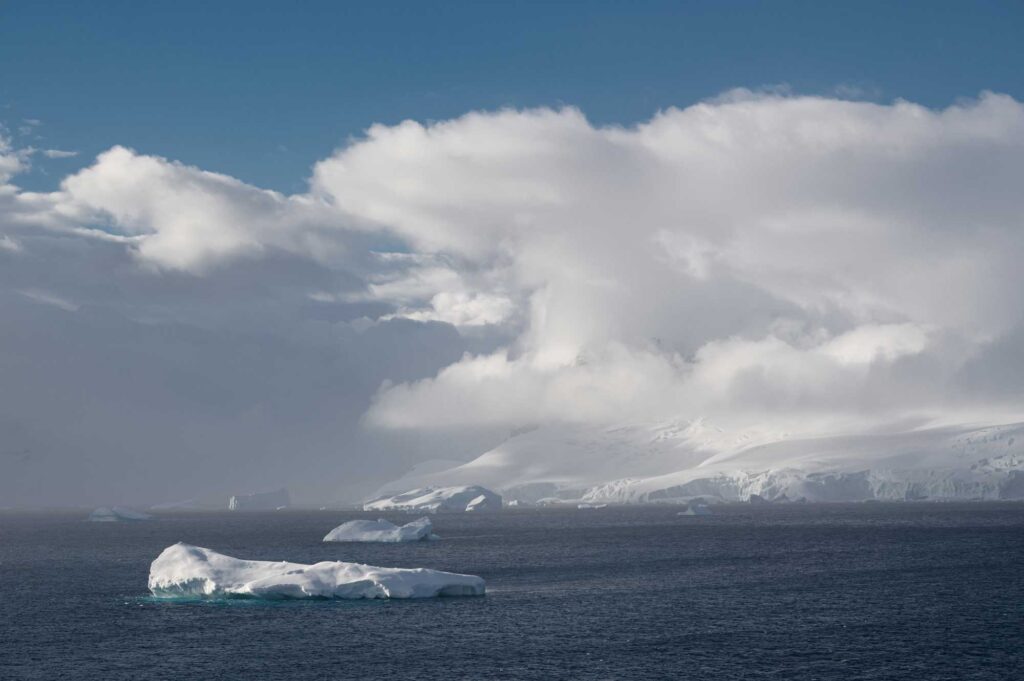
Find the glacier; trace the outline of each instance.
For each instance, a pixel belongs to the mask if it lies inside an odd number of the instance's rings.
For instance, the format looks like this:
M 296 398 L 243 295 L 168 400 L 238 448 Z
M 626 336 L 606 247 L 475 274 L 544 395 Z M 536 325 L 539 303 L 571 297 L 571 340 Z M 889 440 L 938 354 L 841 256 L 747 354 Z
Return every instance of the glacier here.
M 951 500 L 1024 500 L 1024 423 L 928 425 L 914 427 L 901 424 L 850 433 L 796 433 L 767 429 L 726 430 L 699 420 L 650 423 L 629 423 L 606 427 L 571 425 L 547 426 L 521 432 L 469 462 L 442 471 L 406 476 L 380 489 L 380 493 L 399 485 L 427 489 L 456 485 L 474 485 L 490 487 L 515 506 L 552 503 L 601 504 L 687 503 L 699 498 L 712 503 L 768 500 L 825 502 Z
M 434 539 L 439 539 L 436 535 L 432 534 L 432 524 L 430 518 L 424 517 L 401 526 L 396 525 L 384 519 L 373 520 L 355 520 L 344 523 L 330 531 L 324 538 L 323 542 L 371 542 L 388 543 L 409 542 Z
M 472 512 L 500 510 L 503 502 L 502 497 L 489 489 L 476 485 L 464 485 L 460 486 L 428 486 L 414 489 L 396 494 L 386 494 L 364 504 L 363 511 L 400 511 L 433 513 L 442 512 Z
M 128 508 L 116 506 L 112 507 L 99 507 L 90 513 L 88 520 L 94 522 L 113 522 L 138 521 L 149 520 L 153 516 Z
M 339 599 L 428 598 L 442 596 L 481 596 L 485 594 L 485 583 L 481 577 L 421 568 L 413 569 L 378 567 L 356 563 L 325 561 L 310 565 L 280 561 L 243 560 L 218 553 L 212 550 L 179 542 L 165 549 L 151 564 L 148 583 L 151 593 L 157 598 L 209 598 L 242 597 L 269 599 L 299 599 L 310 598 Z

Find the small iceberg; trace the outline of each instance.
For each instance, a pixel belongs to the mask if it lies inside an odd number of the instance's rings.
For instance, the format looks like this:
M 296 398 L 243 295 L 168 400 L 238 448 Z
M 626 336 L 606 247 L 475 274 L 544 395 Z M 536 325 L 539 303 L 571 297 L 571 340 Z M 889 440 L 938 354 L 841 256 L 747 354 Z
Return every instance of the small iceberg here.
M 387 543 L 410 542 L 439 538 L 432 534 L 432 524 L 429 518 L 423 517 L 400 527 L 382 518 L 375 521 L 367 520 L 355 520 L 344 523 L 335 528 L 324 537 L 323 542 L 374 542 Z
M 94 522 L 109 522 L 140 521 L 149 520 L 153 516 L 128 508 L 115 506 L 113 507 L 101 507 L 96 509 L 90 513 L 88 520 Z
M 603 503 L 596 504 L 588 503 L 577 503 L 577 509 L 584 510 L 602 509 L 607 507 L 607 504 Z
M 165 549 L 150 566 L 148 586 L 153 595 L 159 598 L 238 597 L 273 599 L 333 598 L 340 599 L 425 598 L 444 596 L 480 596 L 485 594 L 485 583 L 481 577 L 421 568 L 413 569 L 376 567 L 357 563 L 323 561 L 312 565 L 284 562 L 243 560 L 179 542 Z
M 701 516 L 712 515 L 712 512 L 708 504 L 691 502 L 684 511 L 677 513 L 680 516 Z
M 748 503 L 752 505 L 765 505 L 787 503 L 790 501 L 785 493 L 770 499 L 757 494 L 751 494 L 748 498 Z

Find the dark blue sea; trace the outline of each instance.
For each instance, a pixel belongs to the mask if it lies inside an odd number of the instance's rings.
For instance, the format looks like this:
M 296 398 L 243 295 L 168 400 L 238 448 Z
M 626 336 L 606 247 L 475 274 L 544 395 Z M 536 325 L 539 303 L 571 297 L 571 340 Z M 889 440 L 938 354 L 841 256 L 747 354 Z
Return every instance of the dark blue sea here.
M 1024 504 L 862 504 L 725 507 L 710 517 L 681 517 L 670 507 L 506 511 L 487 515 L 439 515 L 434 522 L 442 541 L 400 545 L 322 544 L 321 537 L 339 522 L 368 515 L 339 512 L 185 513 L 161 515 L 149 523 L 84 523 L 84 514 L 0 513 L 0 679 L 83 680 L 144 679 L 817 679 L 1007 680 L 1024 678 Z M 346 560 L 389 566 L 422 566 L 481 575 L 487 580 L 488 596 L 414 601 L 162 602 L 147 598 L 148 565 L 165 546 L 180 540 L 239 557 L 307 562 Z

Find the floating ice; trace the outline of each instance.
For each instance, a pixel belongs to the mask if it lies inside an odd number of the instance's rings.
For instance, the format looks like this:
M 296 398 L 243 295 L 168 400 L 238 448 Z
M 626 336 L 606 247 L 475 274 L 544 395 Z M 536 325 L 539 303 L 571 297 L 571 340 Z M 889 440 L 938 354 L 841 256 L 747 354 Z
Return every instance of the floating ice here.
M 712 512 L 708 505 L 701 503 L 697 503 L 691 502 L 685 510 L 678 513 L 676 515 L 685 516 L 695 516 L 712 515 Z
M 323 542 L 379 542 L 386 543 L 409 542 L 438 538 L 432 534 L 432 524 L 429 518 L 424 517 L 402 526 L 398 526 L 381 518 L 375 521 L 367 520 L 355 520 L 344 523 L 335 528 L 324 537 Z
M 96 509 L 90 513 L 88 520 L 94 522 L 109 522 L 138 521 L 149 520 L 153 516 L 133 510 L 129 508 L 114 506 L 116 507 L 101 507 Z
M 420 568 L 412 569 L 377 567 L 355 563 L 325 561 L 310 565 L 285 562 L 242 560 L 179 542 L 165 549 L 151 565 L 148 586 L 153 595 L 160 598 L 237 597 L 276 599 L 307 598 L 367 599 L 380 598 L 425 598 L 441 596 L 476 596 L 485 594 L 485 583 L 481 577 Z

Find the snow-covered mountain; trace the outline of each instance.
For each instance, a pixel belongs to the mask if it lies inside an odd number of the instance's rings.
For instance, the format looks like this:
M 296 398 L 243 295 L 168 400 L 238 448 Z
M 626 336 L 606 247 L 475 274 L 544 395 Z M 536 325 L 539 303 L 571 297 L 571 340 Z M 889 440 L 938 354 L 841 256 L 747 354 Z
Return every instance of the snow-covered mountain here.
M 744 501 L 754 494 L 769 500 L 785 498 L 816 501 L 989 499 L 1024 499 L 1024 423 L 985 426 L 965 425 L 812 437 L 765 431 L 727 432 L 700 421 L 602 427 L 548 426 L 514 436 L 468 463 L 429 473 L 413 472 L 381 488 L 381 493 L 420 487 L 481 484 L 502 494 L 506 500 L 530 503 L 552 498 L 589 503 L 684 503 L 696 497 L 726 501 Z
M 439 512 L 463 512 L 500 510 L 502 506 L 502 497 L 490 490 L 476 485 L 468 486 L 430 487 L 417 488 L 393 495 L 384 495 L 363 505 L 364 511 L 394 511 L 434 513 Z

